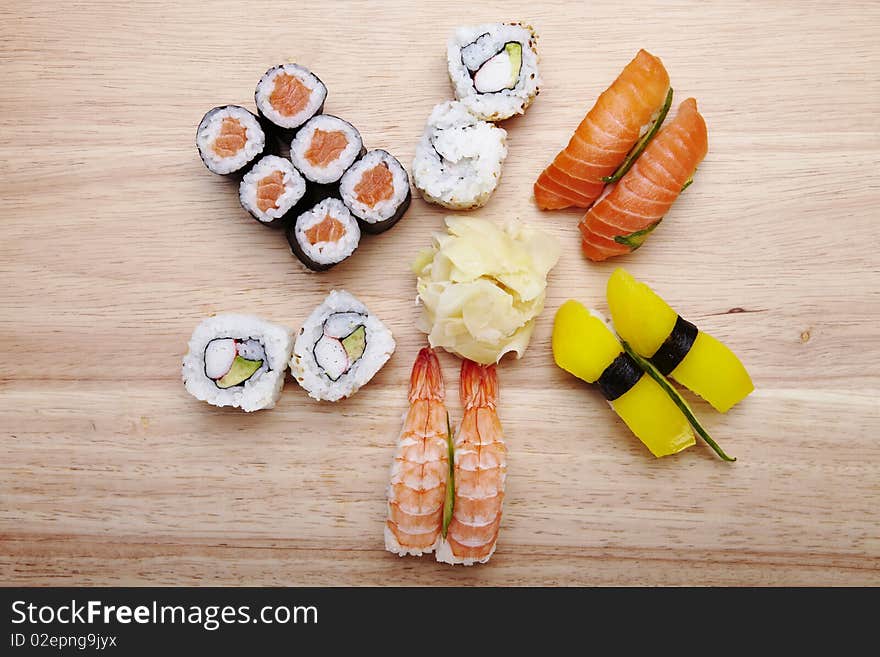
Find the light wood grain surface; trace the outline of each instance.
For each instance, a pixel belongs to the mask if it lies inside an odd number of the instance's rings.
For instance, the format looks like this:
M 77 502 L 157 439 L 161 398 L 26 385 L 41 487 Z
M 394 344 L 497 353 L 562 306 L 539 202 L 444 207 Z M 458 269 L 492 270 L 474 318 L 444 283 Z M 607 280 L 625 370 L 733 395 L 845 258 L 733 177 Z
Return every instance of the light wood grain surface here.
M 878 228 L 880 145 L 880 6 L 875 2 L 647 2 L 401 2 L 194 3 L 5 3 L 0 12 L 0 331 L 0 579 L 7 584 L 559 585 L 578 584 L 880 584 L 880 270 Z M 497 553 L 486 567 L 452 568 L 427 559 L 401 559 L 383 551 L 384 489 L 406 399 L 408 372 L 423 338 L 415 329 L 414 284 L 408 261 L 442 223 L 443 211 L 416 198 L 405 220 L 386 235 L 366 239 L 354 258 L 327 274 L 306 275 L 292 257 L 281 234 L 257 226 L 238 206 L 236 187 L 204 170 L 193 143 L 196 123 L 208 108 L 229 102 L 252 106 L 254 84 L 267 67 L 298 60 L 318 73 L 330 88 L 326 109 L 358 125 L 368 146 L 387 148 L 408 164 L 430 108 L 451 95 L 445 73 L 444 39 L 457 24 L 512 19 L 530 21 L 539 32 L 544 88 L 527 115 L 508 121 L 510 154 L 496 195 L 477 215 L 498 220 L 516 215 L 558 236 L 564 253 L 550 280 L 547 304 L 525 358 L 500 366 L 501 414 L 510 451 L 507 501 Z M 676 456 L 655 461 L 594 392 L 554 367 L 549 346 L 553 312 L 570 296 L 605 311 L 604 282 L 616 264 L 653 284 L 677 310 L 728 343 L 748 366 L 758 390 L 725 417 L 688 395 L 720 443 L 740 461 L 725 465 L 702 444 Z M 580 256 L 575 212 L 540 213 L 531 199 L 531 183 L 604 88 L 641 46 L 662 57 L 680 99 L 695 95 L 709 127 L 710 151 L 695 180 L 642 251 L 596 266 Z M 393 329 L 398 351 L 373 382 L 352 399 L 335 405 L 314 403 L 290 380 L 275 410 L 250 414 L 210 407 L 187 395 L 180 381 L 180 359 L 194 325 L 209 312 L 244 311 L 296 327 L 332 287 L 354 292 Z M 446 384 L 454 391 L 459 361 L 443 355 Z

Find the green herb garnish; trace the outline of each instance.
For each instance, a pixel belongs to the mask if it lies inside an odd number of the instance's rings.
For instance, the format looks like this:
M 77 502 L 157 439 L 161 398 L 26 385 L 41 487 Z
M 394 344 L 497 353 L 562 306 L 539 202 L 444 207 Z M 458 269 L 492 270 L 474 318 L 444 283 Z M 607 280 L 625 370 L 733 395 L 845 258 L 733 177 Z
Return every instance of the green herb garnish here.
M 636 143 L 617 170 L 610 176 L 603 177 L 601 182 L 610 183 L 617 182 L 632 166 L 659 130 L 670 108 L 674 90 L 670 88 L 667 93 L 664 103 L 659 112 L 657 117 L 649 129 Z
M 635 352 L 626 341 L 621 340 L 621 344 L 628 355 L 633 358 L 646 373 L 657 382 L 684 414 L 696 432 L 716 453 L 723 461 L 734 462 L 737 458 L 728 456 L 720 446 L 716 443 L 702 426 L 685 400 L 661 373 L 656 369 L 652 363 Z

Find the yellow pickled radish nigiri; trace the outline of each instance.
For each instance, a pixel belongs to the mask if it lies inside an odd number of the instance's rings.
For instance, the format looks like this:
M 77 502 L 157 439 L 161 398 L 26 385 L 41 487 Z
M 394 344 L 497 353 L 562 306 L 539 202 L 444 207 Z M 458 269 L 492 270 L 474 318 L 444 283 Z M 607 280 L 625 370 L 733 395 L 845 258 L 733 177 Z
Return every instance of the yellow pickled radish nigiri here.
M 661 373 L 671 377 L 707 401 L 718 411 L 724 413 L 754 390 L 754 386 L 745 368 L 735 354 L 725 345 L 681 317 L 647 285 L 638 281 L 621 267 L 612 273 L 607 285 L 607 298 L 615 329 L 622 339 L 628 343 L 636 353 L 649 359 Z
M 552 347 L 555 361 L 560 368 L 589 383 L 596 383 L 612 407 L 637 437 L 658 457 L 676 453 L 695 444 L 694 435 L 687 419 L 675 403 L 656 381 L 646 374 L 632 358 L 625 353 L 619 341 L 606 324 L 578 302 L 569 300 L 560 307 L 556 314 L 552 339 Z

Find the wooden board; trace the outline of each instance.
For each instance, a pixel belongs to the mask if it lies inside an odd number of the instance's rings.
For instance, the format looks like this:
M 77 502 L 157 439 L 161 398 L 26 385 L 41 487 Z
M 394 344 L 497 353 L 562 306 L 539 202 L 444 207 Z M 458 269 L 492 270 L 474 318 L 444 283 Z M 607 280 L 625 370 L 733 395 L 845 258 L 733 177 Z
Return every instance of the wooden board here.
M 0 186 L 0 330 L 0 579 L 7 584 L 559 585 L 578 584 L 880 584 L 880 262 L 877 255 L 880 148 L 880 5 L 874 2 L 645 3 L 625 10 L 616 2 L 424 2 L 364 2 L 233 3 L 7 3 L 0 11 Z M 236 187 L 204 170 L 193 144 L 195 126 L 206 109 L 225 102 L 252 106 L 252 90 L 263 70 L 282 61 L 301 61 L 319 74 L 331 89 L 326 108 L 358 125 L 368 145 L 386 147 L 408 164 L 430 108 L 451 95 L 445 74 L 445 38 L 458 22 L 527 19 L 539 30 L 545 87 L 527 115 L 508 121 L 510 153 L 497 194 L 477 216 L 500 220 L 514 215 L 547 228 L 564 245 L 531 346 L 524 359 L 501 364 L 501 413 L 510 450 L 507 500 L 498 551 L 488 566 L 456 569 L 425 559 L 400 559 L 382 550 L 387 474 L 405 406 L 409 369 L 423 338 L 417 331 L 411 258 L 441 225 L 444 211 L 416 199 L 405 220 L 385 236 L 366 239 L 355 258 L 330 273 L 308 276 L 293 260 L 281 235 L 256 225 L 238 208 Z M 652 283 L 676 309 L 736 349 L 759 389 L 725 417 L 689 396 L 717 439 L 740 461 L 724 464 L 702 444 L 674 457 L 655 461 L 594 392 L 554 367 L 549 347 L 553 313 L 570 296 L 605 310 L 604 281 L 617 264 Z M 540 213 L 531 199 L 531 183 L 601 92 L 641 46 L 663 57 L 679 99 L 695 95 L 710 127 L 710 152 L 695 180 L 642 251 L 614 262 L 592 265 L 580 256 L 575 212 Z M 296 327 L 331 288 L 348 288 L 389 324 L 398 340 L 397 353 L 371 384 L 348 402 L 314 404 L 292 381 L 273 411 L 248 414 L 209 407 L 184 393 L 179 361 L 194 325 L 209 312 L 245 311 Z M 444 354 L 446 384 L 455 391 L 457 360 Z

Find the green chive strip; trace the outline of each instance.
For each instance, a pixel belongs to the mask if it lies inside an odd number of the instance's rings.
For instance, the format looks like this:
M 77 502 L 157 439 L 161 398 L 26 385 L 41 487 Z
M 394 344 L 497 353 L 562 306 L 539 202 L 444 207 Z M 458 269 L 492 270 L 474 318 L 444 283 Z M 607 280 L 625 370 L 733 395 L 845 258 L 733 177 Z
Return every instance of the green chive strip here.
M 622 345 L 627 354 L 631 356 L 645 371 L 652 378 L 657 382 L 684 414 L 697 433 L 716 453 L 723 461 L 734 462 L 737 458 L 728 456 L 720 446 L 716 443 L 702 426 L 687 403 L 677 390 L 671 386 L 667 379 L 646 359 L 636 353 L 626 341 L 621 340 Z
M 656 119 L 648 130 L 637 142 L 626 157 L 623 162 L 613 174 L 602 178 L 602 182 L 609 183 L 614 183 L 621 179 L 633 165 L 659 130 L 671 106 L 674 89 L 670 88 L 667 93 L 664 103 L 660 110 Z
M 686 182 L 685 182 L 680 191 L 681 192 L 685 191 L 694 181 L 694 174 L 691 174 L 691 175 Z
M 447 422 L 448 462 L 449 468 L 444 507 L 442 531 L 442 535 L 444 539 L 446 538 L 448 526 L 452 519 L 454 503 L 454 451 L 452 429 L 447 412 Z

